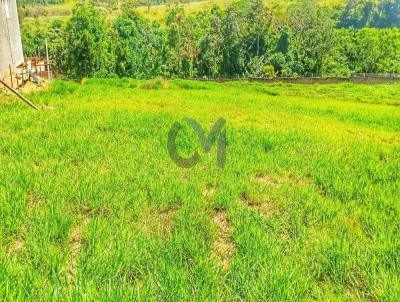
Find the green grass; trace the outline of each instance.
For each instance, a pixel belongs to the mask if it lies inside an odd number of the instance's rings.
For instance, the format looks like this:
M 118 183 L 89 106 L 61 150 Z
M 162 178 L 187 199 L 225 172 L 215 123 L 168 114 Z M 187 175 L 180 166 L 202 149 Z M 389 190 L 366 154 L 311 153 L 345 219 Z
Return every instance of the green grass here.
M 48 90 L 29 95 L 30 99 L 47 109 L 35 111 L 8 96 L 0 95 L 0 297 L 7 301 L 25 300 L 36 301 L 62 300 L 107 301 L 139 300 L 144 301 L 398 301 L 400 294 L 400 85 L 298 85 L 233 82 L 222 84 L 178 80 L 174 81 L 93 80 L 79 84 L 72 82 L 54 82 Z M 198 120 L 208 132 L 218 118 L 223 117 L 227 120 L 227 161 L 224 169 L 217 168 L 215 146 L 210 154 L 202 154 L 202 161 L 192 169 L 180 169 L 172 162 L 167 152 L 167 136 L 171 125 L 187 116 Z M 188 155 L 200 144 L 193 132 L 187 126 L 178 139 L 178 149 Z

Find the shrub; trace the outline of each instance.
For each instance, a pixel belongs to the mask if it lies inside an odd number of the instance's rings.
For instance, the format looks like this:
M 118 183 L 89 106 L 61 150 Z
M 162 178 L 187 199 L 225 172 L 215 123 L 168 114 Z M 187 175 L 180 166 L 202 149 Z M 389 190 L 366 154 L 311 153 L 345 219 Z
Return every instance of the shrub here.
M 263 76 L 266 78 L 270 79 L 275 77 L 275 71 L 273 66 L 271 65 L 266 65 L 265 67 L 264 65 L 263 72 Z

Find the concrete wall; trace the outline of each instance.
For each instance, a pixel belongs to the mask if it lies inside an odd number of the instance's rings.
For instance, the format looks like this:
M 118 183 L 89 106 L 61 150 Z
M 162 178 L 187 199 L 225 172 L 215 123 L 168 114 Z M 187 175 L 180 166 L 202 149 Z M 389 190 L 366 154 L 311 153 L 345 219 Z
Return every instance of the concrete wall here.
M 3 78 L 8 74 L 9 66 L 10 65 L 14 68 L 22 63 L 24 59 L 23 54 L 20 31 L 18 15 L 17 10 L 16 0 L 0 0 L 0 77 Z

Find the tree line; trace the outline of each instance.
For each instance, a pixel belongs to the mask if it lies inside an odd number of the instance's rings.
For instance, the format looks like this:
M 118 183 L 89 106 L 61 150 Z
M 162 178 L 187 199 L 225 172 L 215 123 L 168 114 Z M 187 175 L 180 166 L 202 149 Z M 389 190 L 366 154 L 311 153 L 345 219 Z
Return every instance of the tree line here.
M 338 26 L 346 28 L 349 27 L 357 28 L 370 27 L 380 28 L 393 27 L 400 27 L 400 0 L 382 0 L 378 1 L 366 0 L 349 0 L 347 4 L 343 9 L 339 9 L 339 14 L 340 16 Z
M 65 24 L 59 21 L 54 21 L 49 28 L 23 31 L 24 48 L 27 55 L 34 55 L 38 52 L 44 54 L 43 39 L 48 39 L 52 58 L 56 61 L 56 68 L 62 74 L 70 78 L 93 77 L 121 77 L 150 78 L 159 76 L 168 77 L 267 77 L 282 76 L 286 77 L 307 76 L 348 76 L 354 73 L 400 73 L 400 29 L 396 27 L 388 28 L 353 27 L 349 28 L 340 28 L 341 18 L 335 18 L 334 11 L 313 1 L 305 0 L 292 5 L 284 16 L 276 14 L 264 5 L 263 0 L 241 0 L 232 4 L 224 10 L 216 6 L 208 11 L 201 11 L 194 15 L 188 16 L 180 6 L 171 7 L 164 23 L 148 21 L 128 6 L 123 8 L 122 12 L 118 17 L 111 19 L 102 14 L 92 3 L 80 3 L 74 8 L 72 18 Z
M 333 7 L 333 12 L 339 20 L 338 27 L 346 28 L 351 27 L 355 28 L 370 27 L 380 28 L 393 27 L 400 27 L 400 0 L 348 0 L 347 5 L 337 4 Z M 120 10 L 121 6 L 128 5 L 132 7 L 146 6 L 150 6 L 163 4 L 170 5 L 174 3 L 188 3 L 202 0 L 91 0 L 96 6 L 112 11 Z M 65 0 L 17 0 L 18 4 L 23 7 L 30 6 L 52 4 L 60 4 L 66 2 Z M 274 6 L 286 6 L 282 0 L 273 0 L 269 2 Z M 324 4 L 324 0 L 320 1 Z

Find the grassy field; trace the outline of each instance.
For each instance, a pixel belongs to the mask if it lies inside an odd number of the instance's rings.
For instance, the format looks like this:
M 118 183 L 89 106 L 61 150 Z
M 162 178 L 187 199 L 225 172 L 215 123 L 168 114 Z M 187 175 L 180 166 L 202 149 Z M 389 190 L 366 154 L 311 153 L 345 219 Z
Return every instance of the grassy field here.
M 216 5 L 224 9 L 234 2 L 232 0 L 207 0 L 203 1 L 199 1 L 187 3 L 180 4 L 180 6 L 184 8 L 186 15 L 193 15 L 200 11 L 206 11 L 211 9 L 215 5 Z M 145 18 L 152 20 L 156 20 L 160 21 L 164 20 L 168 12 L 168 6 L 164 5 L 160 5 L 156 6 L 152 6 L 149 10 L 148 7 L 139 7 L 138 10 Z M 281 0 L 264 0 L 265 5 L 271 9 L 278 14 L 286 15 L 287 10 L 292 4 L 296 3 L 296 0 L 283 1 Z M 331 7 L 336 6 L 344 6 L 347 2 L 344 0 L 319 0 L 317 1 L 323 5 Z
M 300 85 L 233 82 L 223 84 L 182 81 L 86 80 L 80 84 L 73 82 L 55 82 L 45 91 L 29 95 L 31 100 L 44 107 L 36 112 L 8 96 L 0 95 L 0 296 L 4 301 L 95 300 L 112 301 L 135 300 L 144 301 L 399 301 L 400 294 L 400 85 Z M 181 169 L 171 161 L 167 149 L 167 136 L 171 125 L 185 117 L 195 118 L 208 132 L 218 118 L 225 117 L 227 125 L 227 157 L 225 169 L 217 168 L 215 145 L 210 154 L 202 154 L 201 162 L 192 169 Z M 199 147 L 198 139 L 187 126 L 178 137 L 178 151 L 189 155 Z
M 28 6 L 24 9 L 31 15 L 35 15 L 37 17 L 26 17 L 23 19 L 22 26 L 26 26 L 36 22 L 43 23 L 47 25 L 56 20 L 66 21 L 72 13 L 72 10 L 77 1 L 75 0 L 67 0 L 64 4 L 50 5 L 40 5 Z M 210 10 L 215 4 L 222 8 L 228 7 L 234 0 L 204 0 L 202 1 L 196 1 L 188 3 L 183 3 L 179 4 L 185 11 L 186 15 L 193 15 L 201 11 Z M 150 7 L 144 6 L 137 7 L 138 12 L 146 18 L 152 20 L 163 21 L 167 15 L 168 11 L 171 8 L 167 5 L 155 5 Z M 277 12 L 285 13 L 290 5 L 296 2 L 295 0 L 284 1 L 280 0 L 265 0 L 265 5 Z M 346 2 L 345 0 L 318 0 L 322 5 L 331 6 L 344 6 Z M 115 18 L 119 13 L 117 10 L 111 11 L 100 7 L 100 11 L 110 18 Z

